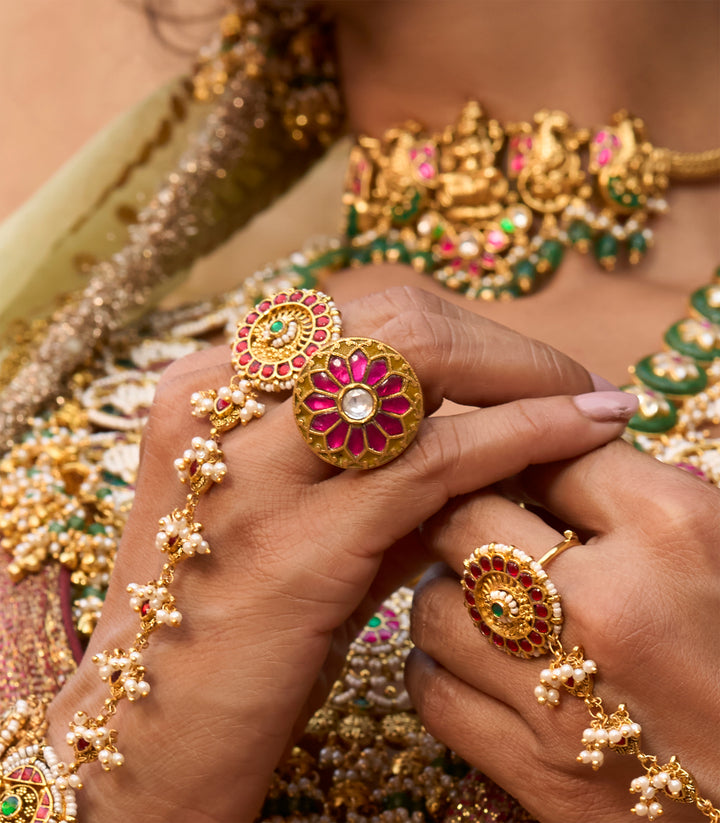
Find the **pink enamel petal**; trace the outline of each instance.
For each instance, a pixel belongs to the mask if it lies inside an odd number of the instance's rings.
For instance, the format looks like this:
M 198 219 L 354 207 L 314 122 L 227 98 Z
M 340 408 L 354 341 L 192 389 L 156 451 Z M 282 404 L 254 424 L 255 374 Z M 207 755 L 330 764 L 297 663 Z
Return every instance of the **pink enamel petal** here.
M 403 386 L 403 378 L 399 375 L 391 375 L 377 387 L 376 391 L 379 397 L 384 397 L 395 394 L 396 394 L 402 390 Z
M 404 431 L 402 422 L 397 418 L 390 417 L 382 413 L 378 413 L 374 418 L 374 422 L 378 424 L 384 432 L 391 436 L 401 435 Z
M 350 356 L 349 361 L 353 378 L 355 382 L 362 382 L 365 375 L 368 362 L 367 356 L 362 351 L 358 349 Z
M 318 411 L 334 407 L 336 407 L 336 401 L 330 396 L 314 393 L 305 399 L 304 403 L 307 407 L 309 409 L 313 411 Z
M 348 385 L 350 382 L 350 376 L 345 361 L 341 358 L 337 356 L 334 356 L 329 359 L 328 368 L 332 376 L 342 385 Z
M 373 386 L 385 376 L 388 370 L 387 363 L 384 359 L 381 358 L 373 361 L 370 365 L 368 372 L 366 381 L 368 385 Z
M 409 410 L 410 406 L 410 402 L 402 394 L 397 396 L 388 398 L 382 401 L 381 404 L 382 411 L 394 414 L 403 414 Z
M 362 427 L 352 426 L 347 445 L 349 450 L 353 456 L 358 457 L 362 454 L 365 449 Z
M 332 450 L 340 449 L 344 445 L 349 427 L 349 423 L 342 421 L 337 425 L 327 434 L 326 439 L 327 446 Z
M 317 389 L 333 393 L 337 393 L 339 388 L 337 384 L 327 372 L 313 373 L 311 379 L 313 384 Z
M 371 449 L 377 452 L 383 452 L 387 444 L 387 440 L 384 434 L 373 424 L 367 424 L 365 429 L 368 445 Z
M 315 416 L 310 426 L 310 430 L 321 433 L 327 432 L 328 430 L 340 420 L 340 415 L 336 412 L 329 412 L 331 413 L 321 414 Z

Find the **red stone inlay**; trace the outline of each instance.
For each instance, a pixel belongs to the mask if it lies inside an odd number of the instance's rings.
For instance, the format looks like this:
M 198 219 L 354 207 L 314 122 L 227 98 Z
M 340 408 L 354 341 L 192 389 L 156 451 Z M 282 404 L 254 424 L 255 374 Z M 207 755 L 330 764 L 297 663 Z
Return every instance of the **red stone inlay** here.
M 497 555 L 492 558 L 492 566 L 494 570 L 499 571 L 503 571 L 505 567 L 505 562 L 503 557 Z
M 32 774 L 32 770 L 33 771 L 31 767 L 26 766 L 23 770 L 20 780 L 27 781 L 31 778 Z
M 302 367 L 305 363 L 305 357 L 301 355 L 299 355 L 292 359 L 292 365 L 298 368 Z
M 565 681 L 565 685 L 569 688 L 573 688 L 575 684 L 574 678 L 570 677 Z
M 144 618 L 149 613 L 150 609 L 149 601 L 147 601 L 142 604 L 141 609 L 141 614 Z
M 314 333 L 313 338 L 315 341 L 320 342 L 324 341 L 327 337 L 327 332 L 323 330 L 319 329 Z
M 317 296 L 312 294 L 305 297 L 304 301 L 302 302 L 306 305 L 311 305 L 317 301 Z
M 519 572 L 519 566 L 515 561 L 511 560 L 507 562 L 506 570 L 509 575 L 516 578 Z
M 533 647 L 531 643 L 526 639 L 524 638 L 519 641 L 520 648 L 524 651 L 529 653 L 533 651 Z
M 249 352 L 245 352 L 245 354 L 244 354 L 240 357 L 238 362 L 242 365 L 246 365 L 252 358 L 251 354 Z
M 316 325 L 319 327 L 324 327 L 330 324 L 330 317 L 328 316 L 321 316 L 316 319 Z
M 481 616 L 479 612 L 476 608 L 470 608 L 469 613 L 473 621 L 477 622 L 480 620 Z
M 541 590 L 535 587 L 529 590 L 529 594 L 532 600 L 536 602 L 539 602 L 544 598 Z
M 465 585 L 470 589 L 474 588 L 476 583 L 476 579 L 469 573 L 465 573 L 464 578 Z
M 47 820 L 49 813 L 49 809 L 46 807 L 40 807 L 36 810 L 35 817 L 36 820 Z
M 319 303 L 314 306 L 312 310 L 313 314 L 318 315 L 322 314 L 324 313 L 326 309 L 325 305 Z
M 191 476 L 196 474 L 198 470 L 199 466 L 198 462 L 199 461 L 196 460 L 192 461 L 189 467 L 189 473 Z
M 275 304 L 281 304 L 286 302 L 288 298 L 286 294 L 282 293 L 279 293 L 281 294 L 276 295 L 274 300 Z
M 259 312 L 265 312 L 270 308 L 272 304 L 268 300 L 264 300 L 258 307 Z
M 247 315 L 246 320 L 247 323 L 251 324 L 255 322 L 258 318 L 259 315 L 255 312 L 251 312 L 251 313 Z
M 313 344 L 310 344 L 306 346 L 305 350 L 307 355 L 309 356 L 316 352 L 318 350 L 318 346 L 317 346 Z
M 333 450 L 341 448 L 345 443 L 347 433 L 350 427 L 348 423 L 344 421 L 340 421 L 326 436 L 326 442 L 329 448 Z
M 626 738 L 623 737 L 614 745 L 619 746 L 623 746 L 627 744 Z
M 290 297 L 291 301 L 297 302 L 298 301 L 302 298 L 303 294 L 301 291 L 297 291 L 292 293 Z
M 219 398 L 216 403 L 216 407 L 217 411 L 222 411 L 227 408 L 232 404 L 225 399 Z
M 402 422 L 396 418 L 390 417 L 382 413 L 378 413 L 376 416 L 375 421 L 389 436 L 396 436 L 402 434 L 404 430 L 403 427 Z
M 506 644 L 505 643 L 504 639 L 500 636 L 494 633 L 493 638 L 493 642 L 496 646 L 501 647 L 502 647 Z
M 250 331 L 249 327 L 246 326 L 241 328 L 238 332 L 238 336 L 242 338 L 243 337 L 247 337 Z
M 549 613 L 549 610 L 545 604 L 540 604 L 535 606 L 535 613 L 537 617 L 544 618 L 548 617 Z
M 247 345 L 248 345 L 246 340 L 242 340 L 237 343 L 236 348 L 235 346 L 236 351 L 241 352 L 247 349 Z
M 465 592 L 465 597 L 468 604 L 472 606 L 475 605 L 475 597 L 473 593 L 468 591 L 469 592 Z
M 111 675 L 110 679 L 112 683 L 116 683 L 119 678 L 121 674 L 121 670 L 115 670 Z
M 278 365 L 277 369 L 279 376 L 283 376 L 289 373 L 290 369 L 290 366 L 286 363 L 282 363 Z
M 542 637 L 537 631 L 533 631 L 529 633 L 528 638 L 533 644 L 537 645 L 541 645 L 543 641 Z
M 535 627 L 539 633 L 540 632 L 546 634 L 549 630 L 548 624 L 544 621 L 538 619 L 535 623 Z
M 87 749 L 90 745 L 89 742 L 82 738 L 80 738 L 77 742 L 77 750 L 79 751 L 83 751 Z
M 507 648 L 511 651 L 515 653 L 517 652 L 519 648 L 517 642 L 513 640 L 509 639 L 506 643 Z
M 347 448 L 356 458 L 360 456 L 365 449 L 365 442 L 363 436 L 362 428 L 352 426 L 347 442 Z
M 480 566 L 476 562 L 471 562 L 469 566 L 470 573 L 476 578 L 480 577 L 482 573 Z
M 270 377 L 273 373 L 274 369 L 274 367 L 270 365 L 267 365 L 263 367 L 262 371 L 262 375 L 266 377 Z
M 487 556 L 483 555 L 480 559 L 480 563 L 482 570 L 486 572 L 490 571 L 492 567 L 490 560 Z
M 260 367 L 260 363 L 257 361 L 252 361 L 249 367 L 248 366 L 248 371 L 251 373 L 255 373 L 259 371 Z
M 519 576 L 519 581 L 525 588 L 529 588 L 533 582 L 533 578 L 531 574 L 527 572 L 522 572 Z
M 488 637 L 492 634 L 491 630 L 488 625 L 484 623 L 480 623 L 479 627 L 483 635 L 487 636 Z

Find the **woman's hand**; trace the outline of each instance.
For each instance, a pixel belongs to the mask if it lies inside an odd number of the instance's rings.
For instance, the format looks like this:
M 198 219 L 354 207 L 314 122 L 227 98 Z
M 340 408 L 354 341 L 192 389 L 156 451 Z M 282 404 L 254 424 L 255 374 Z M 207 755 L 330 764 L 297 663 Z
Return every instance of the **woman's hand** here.
M 720 649 L 720 492 L 686 473 L 660 463 L 616 441 L 581 458 L 557 465 L 530 469 L 520 477 L 521 492 L 578 532 L 587 545 L 567 550 L 546 569 L 561 596 L 565 620 L 562 642 L 566 650 L 579 643 L 598 666 L 595 688 L 609 714 L 625 702 L 633 721 L 642 724 L 642 750 L 656 756 L 662 766 L 673 754 L 696 779 L 699 793 L 720 804 L 720 681 L 717 662 Z M 561 705 L 553 710 L 538 704 L 533 693 L 548 658 L 530 661 L 513 658 L 491 647 L 468 619 L 457 574 L 474 547 L 493 541 L 516 545 L 537 559 L 563 537 L 539 517 L 491 491 L 460 500 L 432 520 L 424 534 L 429 547 L 449 565 L 428 575 L 415 597 L 411 633 L 418 648 L 411 653 L 406 673 L 409 691 L 428 730 L 513 794 L 538 820 L 549 823 L 619 823 L 641 798 L 629 792 L 631 780 L 646 773 L 636 758 L 606 751 L 605 764 L 596 772 L 576 761 L 590 717 L 581 701 L 561 689 Z M 699 810 L 659 796 L 667 821 L 701 821 Z
M 345 334 L 374 336 L 398 348 L 417 370 L 430 413 L 447 397 L 461 404 L 490 407 L 424 422 L 414 444 L 396 461 L 376 471 L 339 473 L 311 453 L 296 430 L 290 402 L 273 402 L 263 420 L 223 436 L 222 446 L 229 469 L 225 482 L 201 500 L 196 514 L 213 554 L 181 564 L 173 590 L 183 617 L 182 626 L 157 633 L 143 656 L 152 693 L 137 706 L 122 705 L 115 719 L 127 766 L 107 776 L 86 768 L 87 787 L 78 797 L 87 823 L 116 820 L 119 808 L 128 819 L 190 821 L 252 820 L 263 799 L 271 775 L 294 731 L 329 689 L 350 640 L 386 595 L 427 562 L 416 528 L 453 497 L 491 484 L 532 464 L 581 454 L 617 436 L 634 410 L 634 399 L 616 392 L 593 395 L 590 409 L 566 396 L 591 390 L 590 376 L 577 364 L 544 346 L 416 290 L 397 289 L 358 301 L 345 311 Z M 170 368 L 162 382 L 146 429 L 135 505 L 124 536 L 102 618 L 79 672 L 51 707 L 51 738 L 63 757 L 65 724 L 78 707 L 94 714 L 107 694 L 90 660 L 93 653 L 131 643 L 138 621 L 128 606 L 127 585 L 156 579 L 162 559 L 153 544 L 159 518 L 183 503 L 183 491 L 171 466 L 193 436 L 208 432 L 188 414 L 191 393 L 226 384 L 232 374 L 225 348 L 195 355 Z

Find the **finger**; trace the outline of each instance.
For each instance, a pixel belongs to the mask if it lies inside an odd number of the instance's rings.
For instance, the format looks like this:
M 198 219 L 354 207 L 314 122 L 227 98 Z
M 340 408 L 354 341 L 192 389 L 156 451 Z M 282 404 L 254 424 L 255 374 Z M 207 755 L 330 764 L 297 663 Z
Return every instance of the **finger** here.
M 546 715 L 525 718 L 502 702 L 479 692 L 435 662 L 421 651 L 414 649 L 408 657 L 405 673 L 408 691 L 421 720 L 430 733 L 501 786 L 507 787 L 528 812 L 540 820 L 555 823 L 574 823 L 580 818 L 589 821 L 606 821 L 609 813 L 619 819 L 628 812 L 627 786 L 637 770 L 627 758 L 616 757 L 609 760 L 599 773 L 588 773 L 588 768 L 575 762 L 577 730 L 586 722 L 584 707 L 579 701 L 570 701 L 550 714 L 548 710 L 538 707 Z
M 620 433 L 624 424 L 619 420 L 601 422 L 588 418 L 570 397 L 528 399 L 444 418 L 432 418 L 424 422 L 416 440 L 402 457 L 380 470 L 361 474 L 346 472 L 318 487 L 319 495 L 332 495 L 323 501 L 329 506 L 331 500 L 362 501 L 362 505 L 348 506 L 343 514 L 348 530 L 357 540 L 350 550 L 365 555 L 402 536 L 438 511 L 450 498 L 482 488 L 521 471 L 530 465 L 559 459 L 588 451 Z M 621 393 L 607 393 L 608 402 L 623 402 Z
M 538 681 L 538 671 L 526 661 L 500 652 L 489 644 L 469 618 L 465 605 L 459 579 L 447 566 L 438 563 L 425 574 L 415 590 L 411 615 L 411 638 L 416 646 L 465 683 L 522 713 L 534 708 L 537 704 L 533 691 Z
M 441 559 L 457 573 L 461 573 L 464 560 L 475 547 L 491 542 L 497 542 L 519 546 L 536 559 L 548 548 L 558 543 L 562 538 L 560 533 L 545 523 L 542 518 L 490 489 L 454 499 L 437 514 L 424 523 L 421 532 L 423 541 L 437 558 Z
M 343 309 L 344 334 L 375 337 L 397 348 L 414 367 L 422 383 L 427 409 L 434 410 L 444 397 L 465 405 L 484 405 L 500 403 L 518 398 L 589 392 L 594 388 L 591 377 L 582 366 L 567 356 L 547 345 L 416 288 L 397 287 L 356 300 Z
M 613 530 L 635 532 L 650 525 L 655 532 L 666 527 L 674 529 L 686 520 L 689 512 L 705 513 L 718 510 L 718 492 L 715 488 L 684 471 L 661 463 L 620 440 L 575 460 L 554 465 L 534 467 L 519 478 L 520 492 L 575 528 L 601 535 Z

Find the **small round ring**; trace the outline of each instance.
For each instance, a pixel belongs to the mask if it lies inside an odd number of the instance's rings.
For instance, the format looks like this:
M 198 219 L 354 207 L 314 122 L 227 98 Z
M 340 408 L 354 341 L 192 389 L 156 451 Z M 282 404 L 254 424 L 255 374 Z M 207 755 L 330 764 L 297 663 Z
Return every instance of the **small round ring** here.
M 368 338 L 340 338 L 312 354 L 298 378 L 294 393 L 294 413 L 299 430 L 310 447 L 320 458 L 337 467 L 362 469 L 375 468 L 394 459 L 407 449 L 415 437 L 424 413 L 422 391 L 416 374 L 405 358 L 390 345 Z
M 543 568 L 543 563 L 548 563 L 566 549 L 581 544 L 577 536 L 572 530 L 566 530 L 562 541 L 550 549 L 539 563 L 515 546 L 492 542 L 475 549 L 465 562 L 462 583 L 466 607 L 473 622 L 490 643 L 510 654 L 525 658 L 541 656 L 551 650 L 552 640 L 559 640 L 563 619 L 559 593 Z
M 568 529 L 563 532 L 564 539 L 554 546 L 544 555 L 540 558 L 539 562 L 541 566 L 546 566 L 560 554 L 569 548 L 582 545 L 582 543 L 574 531 Z

